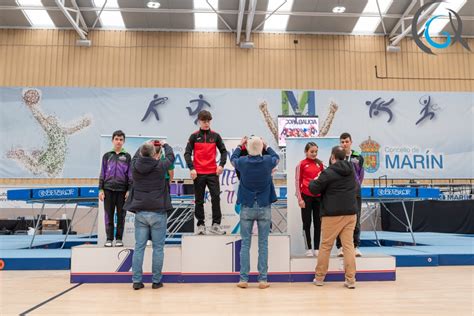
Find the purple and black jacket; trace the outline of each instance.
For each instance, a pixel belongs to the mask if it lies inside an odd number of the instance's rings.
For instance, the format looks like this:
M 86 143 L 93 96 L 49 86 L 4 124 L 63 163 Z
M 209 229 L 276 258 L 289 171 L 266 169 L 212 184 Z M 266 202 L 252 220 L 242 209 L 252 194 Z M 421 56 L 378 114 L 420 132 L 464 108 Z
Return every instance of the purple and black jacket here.
M 132 183 L 132 178 L 130 165 L 131 163 L 131 156 L 123 148 L 121 152 L 117 154 L 114 150 L 108 152 L 103 155 L 102 159 L 101 170 L 99 180 L 99 190 L 121 191 L 124 192 L 128 191 L 131 187 Z

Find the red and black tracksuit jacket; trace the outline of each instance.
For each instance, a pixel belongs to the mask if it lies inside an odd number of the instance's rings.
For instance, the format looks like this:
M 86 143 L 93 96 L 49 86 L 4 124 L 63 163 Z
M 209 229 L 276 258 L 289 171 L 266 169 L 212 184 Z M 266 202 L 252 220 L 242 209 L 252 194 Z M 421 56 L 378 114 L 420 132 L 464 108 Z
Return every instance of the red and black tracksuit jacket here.
M 227 159 L 227 151 L 220 135 L 212 130 L 204 130 L 200 129 L 192 134 L 189 138 L 184 155 L 188 168 L 191 170 L 195 169 L 198 174 L 216 174 L 216 148 L 221 154 L 219 165 L 223 167 L 225 166 Z

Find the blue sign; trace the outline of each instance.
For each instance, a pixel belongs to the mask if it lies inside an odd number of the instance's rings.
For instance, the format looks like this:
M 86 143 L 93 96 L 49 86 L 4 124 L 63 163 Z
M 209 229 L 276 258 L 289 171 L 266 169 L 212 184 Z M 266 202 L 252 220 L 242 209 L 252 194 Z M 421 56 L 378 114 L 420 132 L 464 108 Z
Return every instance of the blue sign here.
M 80 187 L 79 196 L 82 197 L 98 197 L 99 191 L 98 187 Z
M 417 193 L 416 188 L 394 187 L 386 187 L 382 188 L 374 188 L 373 191 L 374 197 L 383 198 L 415 198 L 417 197 Z
M 368 187 L 362 187 L 361 190 L 361 197 L 364 198 L 368 198 L 372 197 L 372 188 Z
M 418 188 L 418 197 L 421 198 L 430 199 L 428 198 L 435 199 L 439 199 L 440 197 L 441 192 L 440 189 L 434 188 Z
M 62 199 L 77 198 L 79 194 L 79 189 L 77 188 L 47 188 L 43 189 L 33 189 L 32 192 L 32 198 L 35 199 Z
M 7 193 L 7 200 L 16 200 L 25 201 L 31 199 L 31 190 L 29 189 L 17 189 L 15 190 L 8 190 Z

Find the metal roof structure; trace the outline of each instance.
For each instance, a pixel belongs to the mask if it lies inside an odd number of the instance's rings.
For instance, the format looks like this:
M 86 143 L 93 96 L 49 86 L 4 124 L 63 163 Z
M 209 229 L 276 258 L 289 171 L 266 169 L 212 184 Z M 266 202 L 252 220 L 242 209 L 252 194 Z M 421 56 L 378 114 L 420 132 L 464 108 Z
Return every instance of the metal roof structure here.
M 94 29 L 159 31 L 202 31 L 235 32 L 237 45 L 242 42 L 251 42 L 252 32 L 279 32 L 308 34 L 377 35 L 388 36 L 394 46 L 405 36 L 410 36 L 413 16 L 425 4 L 425 9 L 420 14 L 418 31 L 423 30 L 425 22 L 432 19 L 430 30 L 442 35 L 442 32 L 454 33 L 460 31 L 458 18 L 452 14 L 453 26 L 448 15 L 452 12 L 456 12 L 462 21 L 461 37 L 474 37 L 474 0 L 437 0 L 433 1 L 419 0 L 154 0 L 0 0 L 0 28 L 46 28 L 75 29 L 81 39 L 87 40 L 87 33 Z

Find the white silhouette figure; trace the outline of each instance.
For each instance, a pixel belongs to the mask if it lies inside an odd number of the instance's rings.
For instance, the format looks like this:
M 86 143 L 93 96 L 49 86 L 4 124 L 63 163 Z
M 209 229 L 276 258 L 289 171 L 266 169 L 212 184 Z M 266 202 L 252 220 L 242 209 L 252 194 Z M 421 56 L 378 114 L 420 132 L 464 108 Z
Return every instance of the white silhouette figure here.
M 40 149 L 35 149 L 29 152 L 21 148 L 12 149 L 6 153 L 7 158 L 15 160 L 21 165 L 35 175 L 47 174 L 50 177 L 56 177 L 62 174 L 65 160 L 68 148 L 67 143 L 69 136 L 91 125 L 92 121 L 91 117 L 87 115 L 79 119 L 64 125 L 60 121 L 57 116 L 44 114 L 39 105 L 41 98 L 41 91 L 37 89 L 24 89 L 22 92 L 22 97 L 25 104 L 45 132 L 47 137 L 46 145 Z

